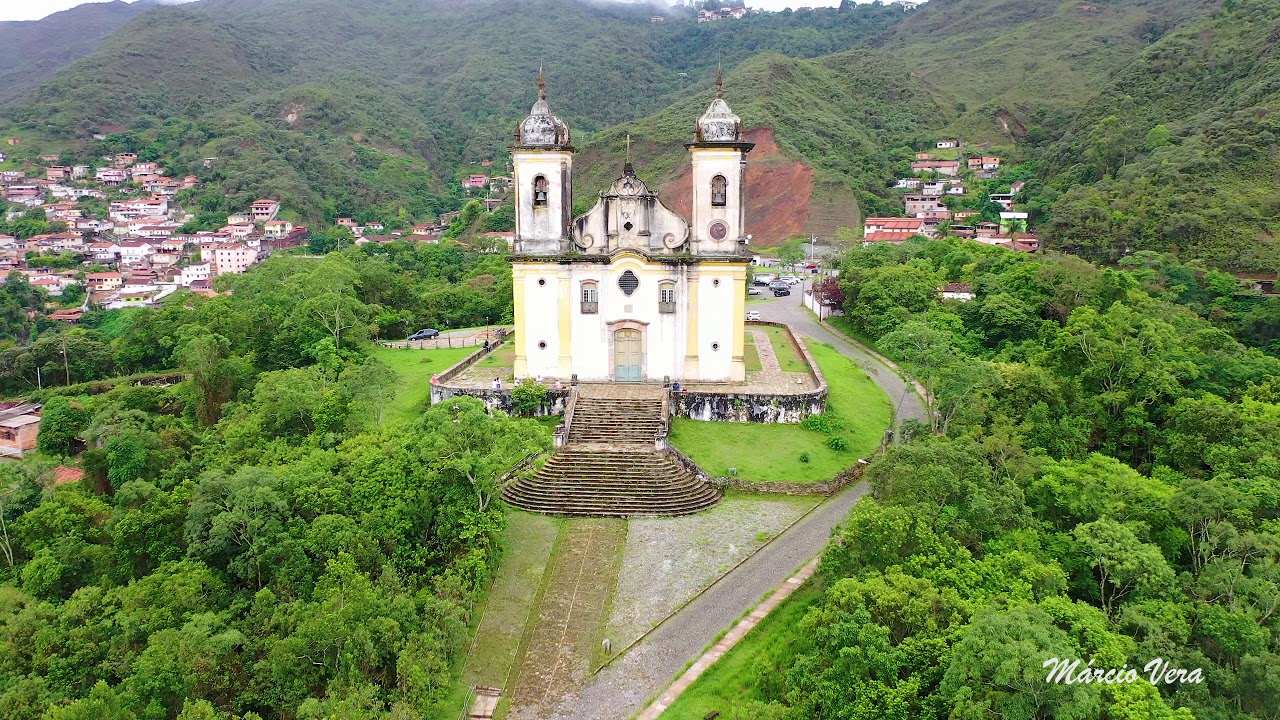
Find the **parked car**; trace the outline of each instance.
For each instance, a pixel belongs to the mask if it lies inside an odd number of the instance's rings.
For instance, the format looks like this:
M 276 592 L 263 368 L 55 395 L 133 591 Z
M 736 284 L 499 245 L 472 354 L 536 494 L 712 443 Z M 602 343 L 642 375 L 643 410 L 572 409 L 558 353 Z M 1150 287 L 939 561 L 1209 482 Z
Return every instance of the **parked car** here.
M 790 285 L 798 284 L 799 280 L 793 275 L 788 275 L 784 275 L 779 278 L 779 281 L 784 282 Z
M 412 341 L 425 340 L 437 338 L 440 334 L 439 330 L 429 328 L 420 330 L 409 336 L 407 340 Z
M 748 287 L 747 295 L 758 296 L 762 294 L 762 290 L 758 287 Z
M 775 297 L 789 296 L 791 293 L 789 288 L 783 287 L 781 288 L 776 288 L 772 291 Z
M 761 320 L 761 315 L 759 311 L 753 311 L 755 310 L 746 312 L 746 321 L 757 321 Z

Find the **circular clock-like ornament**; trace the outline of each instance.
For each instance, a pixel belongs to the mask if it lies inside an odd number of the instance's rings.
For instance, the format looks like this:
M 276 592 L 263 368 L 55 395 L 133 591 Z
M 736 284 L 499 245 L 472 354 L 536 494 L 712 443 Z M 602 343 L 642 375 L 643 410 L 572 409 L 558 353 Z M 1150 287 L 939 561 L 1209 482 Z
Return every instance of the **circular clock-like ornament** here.
M 710 225 L 708 229 L 710 237 L 716 240 L 722 240 L 728 235 L 728 225 L 720 221 L 715 221 Z

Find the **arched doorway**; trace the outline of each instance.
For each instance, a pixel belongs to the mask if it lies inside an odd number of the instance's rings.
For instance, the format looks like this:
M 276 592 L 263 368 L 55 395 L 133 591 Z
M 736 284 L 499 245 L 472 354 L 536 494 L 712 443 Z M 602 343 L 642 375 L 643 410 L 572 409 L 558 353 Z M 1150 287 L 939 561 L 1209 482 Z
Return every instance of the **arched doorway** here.
M 616 331 L 614 338 L 614 363 L 615 367 L 614 376 L 615 381 L 626 382 L 638 382 L 642 379 L 643 354 L 641 332 L 636 329 L 624 328 Z

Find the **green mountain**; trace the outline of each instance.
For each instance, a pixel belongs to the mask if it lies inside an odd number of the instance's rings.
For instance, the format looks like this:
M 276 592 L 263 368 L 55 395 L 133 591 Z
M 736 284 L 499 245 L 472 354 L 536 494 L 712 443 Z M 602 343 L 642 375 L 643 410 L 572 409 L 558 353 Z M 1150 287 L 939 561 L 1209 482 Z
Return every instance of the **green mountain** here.
M 1139 249 L 1173 252 L 1222 266 L 1275 271 L 1280 268 L 1280 194 L 1275 181 L 1280 152 L 1280 4 L 1277 0 L 1228 0 L 1220 11 L 1155 43 L 1081 110 L 1065 137 L 1046 152 L 1046 170 L 1054 180 L 1042 198 L 1051 245 L 1106 261 Z
M 752 156 L 750 229 L 766 244 L 797 234 L 832 235 L 867 214 L 900 212 L 902 200 L 886 185 L 917 151 L 948 135 L 1003 156 L 1030 182 L 1023 197 L 1048 244 L 1109 260 L 1138 249 L 1158 249 L 1227 266 L 1273 268 L 1279 263 L 1271 220 L 1279 204 L 1268 175 L 1273 166 L 1277 0 L 933 0 L 912 13 L 881 5 L 751 15 L 743 20 L 698 24 L 674 8 L 571 0 L 388 0 L 207 0 L 143 12 L 87 55 L 1 110 L 0 130 L 32 139 L 11 153 L 19 160 L 54 149 L 85 159 L 127 148 L 209 181 L 195 201 L 210 219 L 264 194 L 282 198 L 287 212 L 314 223 L 348 215 L 405 223 L 462 205 L 457 179 L 493 159 L 491 172 L 502 169 L 511 129 L 532 103 L 538 63 L 547 68 L 552 106 L 574 129 L 580 206 L 617 174 L 626 134 L 634 136 L 637 170 L 678 209 L 687 201 L 685 141 L 708 100 L 717 61 L 726 67 L 728 98 L 760 146 Z M 90 136 L 110 125 L 129 129 L 96 143 Z
M 0 83 L 0 103 L 10 100 L 55 74 L 72 62 L 88 54 L 120 27 L 155 4 L 149 0 L 141 0 L 132 4 L 115 0 L 111 2 L 89 3 L 50 15 L 38 21 L 0 21 Z
M 850 11 L 758 15 L 733 23 L 651 22 L 652 6 L 548 0 L 443 2 L 348 0 L 209 0 L 146 12 L 89 55 L 4 110 L 17 128 L 49 138 L 61 149 L 87 158 L 122 145 L 162 158 L 173 167 L 221 182 L 228 206 L 260 194 L 280 195 L 287 207 L 313 220 L 374 210 L 382 217 L 422 216 L 435 209 L 458 205 L 455 178 L 481 160 L 502 155 L 512 128 L 532 103 L 538 63 L 546 65 L 555 107 L 573 126 L 580 144 L 591 132 L 656 111 L 708 82 L 717 60 L 730 66 L 768 46 L 802 58 L 825 54 L 879 33 L 903 16 L 894 8 L 871 6 Z M 135 131 L 102 147 L 89 138 L 103 126 L 124 126 Z M 203 171 L 204 158 L 218 157 L 211 173 Z

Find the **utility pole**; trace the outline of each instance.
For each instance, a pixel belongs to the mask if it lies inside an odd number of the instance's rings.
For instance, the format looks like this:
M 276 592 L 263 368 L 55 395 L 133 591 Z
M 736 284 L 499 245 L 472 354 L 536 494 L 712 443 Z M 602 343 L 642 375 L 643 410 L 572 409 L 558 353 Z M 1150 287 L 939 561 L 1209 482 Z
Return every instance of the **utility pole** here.
M 62 336 L 62 350 L 61 350 L 64 360 L 64 368 L 66 375 L 66 386 L 70 386 L 69 363 L 65 335 Z

